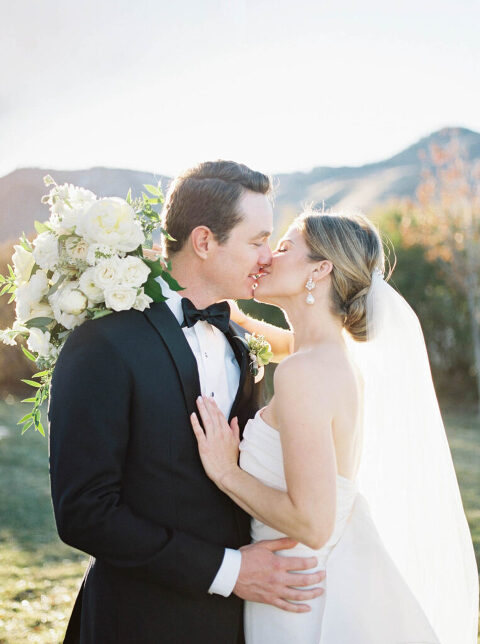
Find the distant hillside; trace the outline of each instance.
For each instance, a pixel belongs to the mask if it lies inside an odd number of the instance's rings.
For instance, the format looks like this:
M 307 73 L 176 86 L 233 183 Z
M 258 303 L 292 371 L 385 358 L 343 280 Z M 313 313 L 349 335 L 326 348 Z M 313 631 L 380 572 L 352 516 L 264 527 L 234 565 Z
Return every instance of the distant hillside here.
M 299 212 L 304 204 L 320 207 L 324 201 L 326 208 L 338 207 L 359 209 L 367 213 L 380 204 L 395 198 L 409 197 L 413 198 L 421 176 L 422 164 L 420 153 L 429 150 L 431 144 L 444 145 L 450 140 L 452 133 L 456 135 L 468 156 L 472 160 L 480 159 L 480 134 L 464 128 L 445 128 L 426 137 L 387 160 L 358 167 L 318 167 L 307 173 L 281 174 L 277 176 L 278 182 L 276 197 L 276 205 L 283 223 Z
M 300 211 L 304 203 L 321 206 L 324 201 L 326 207 L 344 207 L 360 209 L 367 213 L 379 204 L 395 198 L 413 197 L 420 178 L 421 168 L 420 152 L 428 149 L 431 144 L 445 145 L 453 132 L 457 135 L 471 160 L 480 159 L 480 133 L 461 128 L 445 128 L 426 137 L 387 160 L 358 167 L 318 167 L 309 172 L 277 175 L 275 204 L 276 222 L 278 229 Z M 45 174 L 51 174 L 58 183 L 69 182 L 89 188 L 100 196 L 124 196 L 131 186 L 134 195 L 140 195 L 143 183 L 155 183 L 160 179 L 165 191 L 171 178 L 130 170 L 96 167 L 91 169 L 71 171 L 59 171 L 52 169 L 23 168 L 0 178 L 0 240 L 16 239 L 23 232 L 32 232 L 34 219 L 44 221 L 48 216 L 48 209 L 40 203 L 41 196 L 46 192 L 42 179 Z

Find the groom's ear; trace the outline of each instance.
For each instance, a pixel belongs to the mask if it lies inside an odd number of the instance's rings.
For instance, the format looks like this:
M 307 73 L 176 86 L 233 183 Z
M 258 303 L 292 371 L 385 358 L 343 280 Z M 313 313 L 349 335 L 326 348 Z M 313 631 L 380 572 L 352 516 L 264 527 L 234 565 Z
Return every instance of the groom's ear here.
M 216 243 L 212 231 L 206 226 L 199 226 L 194 228 L 190 236 L 190 240 L 194 253 L 202 259 L 207 259 L 214 243 Z

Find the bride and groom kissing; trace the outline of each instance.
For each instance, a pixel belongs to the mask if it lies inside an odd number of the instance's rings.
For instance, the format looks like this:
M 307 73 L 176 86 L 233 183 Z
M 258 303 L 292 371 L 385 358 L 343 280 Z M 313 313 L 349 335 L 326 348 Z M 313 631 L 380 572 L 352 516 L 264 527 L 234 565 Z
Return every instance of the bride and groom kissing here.
M 179 175 L 170 186 L 164 209 L 165 247 L 174 277 L 184 290 L 176 292 L 161 284 L 167 300 L 142 311 L 129 310 L 82 324 L 73 331 L 59 356 L 52 383 L 49 411 L 50 467 L 53 505 L 60 539 L 91 556 L 64 640 L 84 644 L 127 643 L 365 644 L 403 642 L 476 643 L 478 581 L 472 545 L 433 387 L 421 330 L 411 308 L 384 280 L 385 260 L 379 233 L 365 217 L 309 211 L 296 218 L 272 254 L 269 244 L 273 220 L 270 178 L 232 161 L 205 162 Z M 266 335 L 278 362 L 272 401 L 260 410 L 260 392 L 250 368 L 251 357 L 241 338 L 248 332 Z M 230 300 L 252 298 L 282 307 L 290 321 L 290 332 L 247 317 Z

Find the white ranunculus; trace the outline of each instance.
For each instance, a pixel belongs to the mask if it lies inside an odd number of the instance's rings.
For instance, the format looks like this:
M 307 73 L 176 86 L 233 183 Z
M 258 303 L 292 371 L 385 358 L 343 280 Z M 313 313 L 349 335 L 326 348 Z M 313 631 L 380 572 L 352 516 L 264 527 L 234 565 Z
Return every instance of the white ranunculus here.
M 137 310 L 142 311 L 146 308 L 150 308 L 150 305 L 153 301 L 153 299 L 145 293 L 142 288 L 137 295 L 133 308 Z
M 44 332 L 37 328 L 32 327 L 29 331 L 29 336 L 27 340 L 27 345 L 30 351 L 37 353 L 41 357 L 48 357 L 50 353 L 50 332 Z
M 146 282 L 151 269 L 139 257 L 129 256 L 119 261 L 121 276 L 119 281 L 126 286 L 135 287 L 140 287 Z
M 47 317 L 52 318 L 54 317 L 52 309 L 48 302 L 43 301 L 41 302 L 35 302 L 31 304 L 30 311 L 29 319 L 40 317 Z
M 79 260 L 86 260 L 89 248 L 88 244 L 83 238 L 76 236 L 72 236 L 65 240 L 65 249 L 69 258 L 74 261 Z
M 105 304 L 107 308 L 117 311 L 129 310 L 134 306 L 137 296 L 137 290 L 123 285 L 117 285 L 105 289 Z
M 33 268 L 35 264 L 35 261 L 32 253 L 26 250 L 20 245 L 14 245 L 15 252 L 12 257 L 17 285 L 27 282 L 30 277 Z
M 109 258 L 117 254 L 116 250 L 108 246 L 100 244 L 94 243 L 95 244 L 90 244 L 86 259 L 87 263 L 91 266 L 95 265 L 104 259 Z
M 67 329 L 72 329 L 80 324 L 85 320 L 87 312 L 86 307 L 88 302 L 86 297 L 78 288 L 79 282 L 68 282 L 61 285 L 57 291 L 48 298 L 56 321 Z
M 88 305 L 88 300 L 85 294 L 80 290 L 76 288 L 65 288 L 60 294 L 56 304 L 60 310 L 68 315 L 78 316 L 85 311 Z
M 86 318 L 86 311 L 79 315 L 75 315 L 69 314 L 62 312 L 59 308 L 53 307 L 54 315 L 57 322 L 69 330 L 74 328 L 82 323 Z
M 91 304 L 96 304 L 100 303 L 104 301 L 104 297 L 103 290 L 96 286 L 95 277 L 95 271 L 93 268 L 89 268 L 82 274 L 79 280 L 79 285 L 82 291 L 86 295 L 88 299 Z
M 135 250 L 145 239 L 140 223 L 135 220 L 135 213 L 132 207 L 123 199 L 114 197 L 100 199 L 91 204 L 79 221 L 76 231 L 83 236 L 90 243 L 97 243 L 107 245 L 121 251 L 127 252 Z
M 118 283 L 120 278 L 119 259 L 115 256 L 107 259 L 101 260 L 93 270 L 94 282 L 98 288 L 103 289 L 110 287 Z
M 36 263 L 43 269 L 53 271 L 59 260 L 58 245 L 58 240 L 56 236 L 50 232 L 42 232 L 33 242 L 34 247 L 33 256 Z

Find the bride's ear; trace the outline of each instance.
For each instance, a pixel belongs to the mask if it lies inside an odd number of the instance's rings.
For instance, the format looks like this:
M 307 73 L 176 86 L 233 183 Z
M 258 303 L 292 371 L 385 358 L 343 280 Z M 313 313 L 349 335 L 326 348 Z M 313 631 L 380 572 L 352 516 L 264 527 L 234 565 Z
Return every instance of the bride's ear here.
M 329 260 L 323 260 L 318 262 L 313 272 L 312 278 L 315 282 L 320 280 L 324 278 L 332 272 L 333 268 L 333 263 Z

